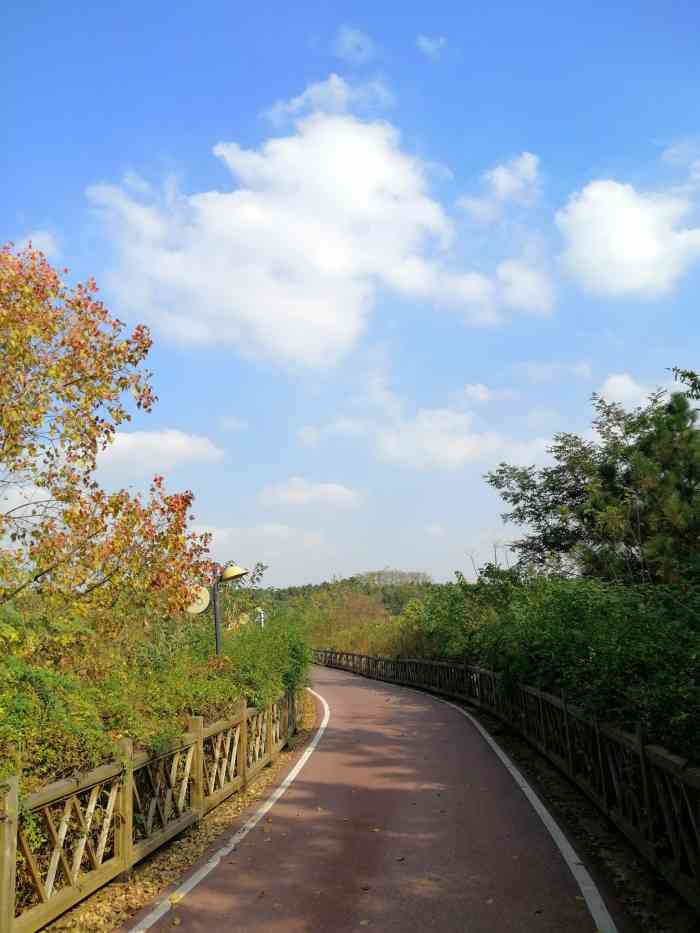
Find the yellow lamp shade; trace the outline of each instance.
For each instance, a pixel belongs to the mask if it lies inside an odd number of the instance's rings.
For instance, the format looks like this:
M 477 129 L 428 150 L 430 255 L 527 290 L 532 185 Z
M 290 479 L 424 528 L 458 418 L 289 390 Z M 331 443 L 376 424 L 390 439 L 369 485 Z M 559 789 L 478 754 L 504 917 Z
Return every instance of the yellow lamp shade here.
M 231 564 L 225 567 L 221 575 L 221 581 L 227 581 L 241 578 L 249 573 L 250 571 L 236 564 Z
M 208 608 L 210 601 L 210 592 L 208 587 L 201 586 L 196 588 L 195 592 L 195 596 L 192 602 L 186 607 L 186 611 L 191 614 L 199 614 L 203 612 Z

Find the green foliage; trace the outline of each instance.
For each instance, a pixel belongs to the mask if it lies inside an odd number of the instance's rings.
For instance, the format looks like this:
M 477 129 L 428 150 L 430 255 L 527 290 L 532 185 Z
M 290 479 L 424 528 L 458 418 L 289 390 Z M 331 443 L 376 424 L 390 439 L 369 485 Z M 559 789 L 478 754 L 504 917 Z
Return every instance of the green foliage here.
M 467 583 L 459 573 L 456 583 L 432 584 L 421 597 L 410 602 L 400 617 L 384 616 L 378 597 L 370 614 L 366 603 L 350 599 L 340 583 L 326 590 L 322 601 L 317 597 L 296 597 L 288 609 L 303 624 L 305 619 L 309 641 L 317 646 L 384 656 L 453 658 L 503 673 L 507 682 L 528 683 L 555 694 L 566 693 L 569 702 L 591 715 L 629 730 L 640 721 L 651 740 L 697 762 L 700 743 L 700 590 L 668 585 L 618 585 L 591 579 L 569 579 L 504 570 L 492 564 L 483 567 L 476 584 Z
M 594 716 L 628 729 L 640 721 L 653 741 L 697 760 L 700 735 L 700 593 L 682 593 L 670 586 L 616 586 L 602 581 L 535 578 L 512 588 L 510 600 L 488 623 L 477 627 L 473 643 L 474 659 L 484 666 L 505 673 L 511 680 L 532 684 L 555 694 L 565 692 L 569 701 Z
M 660 391 L 651 396 L 648 405 L 631 412 L 594 396 L 597 415 L 594 424 L 601 442 L 588 441 L 570 433 L 556 435 L 550 449 L 555 464 L 540 469 L 502 464 L 486 478 L 513 509 L 502 517 L 528 528 L 528 533 L 513 546 L 519 551 L 521 565 L 562 573 L 572 573 L 619 583 L 663 583 L 700 582 L 700 560 L 696 546 L 700 535 L 700 433 L 695 412 L 684 393 L 674 393 L 669 399 Z
M 242 695 L 252 704 L 265 705 L 287 689 L 303 685 L 311 656 L 296 626 L 283 618 L 270 617 L 264 629 L 251 625 L 224 632 L 222 654 L 218 659 L 213 652 L 213 629 L 210 615 L 148 622 L 148 628 L 140 637 L 104 643 L 82 622 L 67 633 L 61 628 L 57 634 L 42 617 L 3 606 L 0 612 L 0 635 L 14 650 L 0 655 L 0 775 L 22 769 L 24 790 L 98 765 L 116 754 L 116 741 L 128 735 L 136 745 L 158 752 L 166 747 L 184 730 L 186 715 L 202 715 L 208 722 L 228 715 Z M 128 634 L 140 627 L 125 624 Z

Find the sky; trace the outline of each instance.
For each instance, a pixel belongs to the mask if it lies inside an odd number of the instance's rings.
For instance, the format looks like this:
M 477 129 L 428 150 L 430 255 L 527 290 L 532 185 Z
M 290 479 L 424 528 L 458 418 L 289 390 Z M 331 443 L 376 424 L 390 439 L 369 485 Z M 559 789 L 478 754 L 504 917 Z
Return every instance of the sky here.
M 156 471 L 165 475 L 169 488 L 194 490 L 196 527 L 212 531 L 215 558 L 269 564 L 265 580 L 272 585 L 302 584 L 384 567 L 424 571 L 442 581 L 498 555 L 518 531 L 500 520 L 505 507 L 482 477 L 501 462 L 542 465 L 556 431 L 589 432 L 594 391 L 633 408 L 653 389 L 671 385 L 670 366 L 699 367 L 697 299 L 700 283 L 700 8 L 693 2 L 454 3 L 277 3 L 249 6 L 220 2 L 107 4 L 8 0 L 0 29 L 4 140 L 0 164 L 1 240 L 37 245 L 75 282 L 93 275 L 110 310 L 130 326 L 144 321 L 155 338 L 149 363 L 159 401 L 151 415 L 136 415 L 101 458 L 100 475 L 106 484 L 141 489 Z

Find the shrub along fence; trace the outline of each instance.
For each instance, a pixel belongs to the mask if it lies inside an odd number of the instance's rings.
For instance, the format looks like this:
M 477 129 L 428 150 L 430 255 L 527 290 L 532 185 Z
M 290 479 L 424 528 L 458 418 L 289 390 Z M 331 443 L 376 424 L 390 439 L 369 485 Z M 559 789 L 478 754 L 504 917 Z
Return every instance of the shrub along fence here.
M 700 768 L 687 768 L 687 761 L 658 746 L 646 744 L 639 726 L 634 735 L 588 718 L 578 709 L 567 704 L 566 700 L 522 684 L 508 689 L 500 674 L 465 664 L 418 659 L 390 659 L 329 650 L 315 650 L 315 662 L 372 678 L 425 689 L 474 704 L 493 714 L 522 735 L 582 789 L 657 870 L 696 910 L 700 910 Z
M 188 730 L 171 748 L 156 755 L 133 750 L 130 740 L 122 742 L 121 759 L 76 777 L 52 783 L 18 803 L 18 778 L 0 781 L 0 933 L 33 933 L 117 876 L 126 874 L 132 866 L 203 816 L 222 801 L 243 787 L 276 757 L 296 728 L 296 696 L 290 691 L 264 709 L 247 708 L 244 699 L 233 717 L 204 726 L 202 717 L 189 717 Z

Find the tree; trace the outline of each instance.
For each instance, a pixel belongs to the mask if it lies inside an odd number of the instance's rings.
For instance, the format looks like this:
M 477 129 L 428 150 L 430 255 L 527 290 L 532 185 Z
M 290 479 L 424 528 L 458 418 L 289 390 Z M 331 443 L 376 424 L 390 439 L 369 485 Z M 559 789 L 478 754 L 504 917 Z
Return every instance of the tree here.
M 629 413 L 620 406 L 593 395 L 597 416 L 594 422 L 599 442 L 564 433 L 556 435 L 549 450 L 555 465 L 542 468 L 511 466 L 503 463 L 485 478 L 513 508 L 503 518 L 530 529 L 527 534 L 513 545 L 519 556 L 519 564 L 562 574 L 577 574 L 622 582 L 676 583 L 700 578 L 700 562 L 696 556 L 700 530 L 700 436 L 696 414 L 684 393 L 667 394 L 660 391 L 651 395 L 648 404 Z
M 44 605 L 59 615 L 68 611 L 114 626 L 124 603 L 170 612 L 181 610 L 190 599 L 193 586 L 206 574 L 210 565 L 206 553 L 208 538 L 190 532 L 192 493 L 167 494 L 161 477 L 154 478 L 148 496 L 132 495 L 123 490 L 110 493 L 100 488 L 94 476 L 98 455 L 112 440 L 117 427 L 130 418 L 127 401 L 130 395 L 136 407 L 149 412 L 155 401 L 148 372 L 141 367 L 152 345 L 148 329 L 140 325 L 124 337 L 124 326 L 96 299 L 97 287 L 93 281 L 69 289 L 41 253 L 29 247 L 17 254 L 7 245 L 0 252 L 0 420 L 0 605 L 29 594 L 40 595 Z

